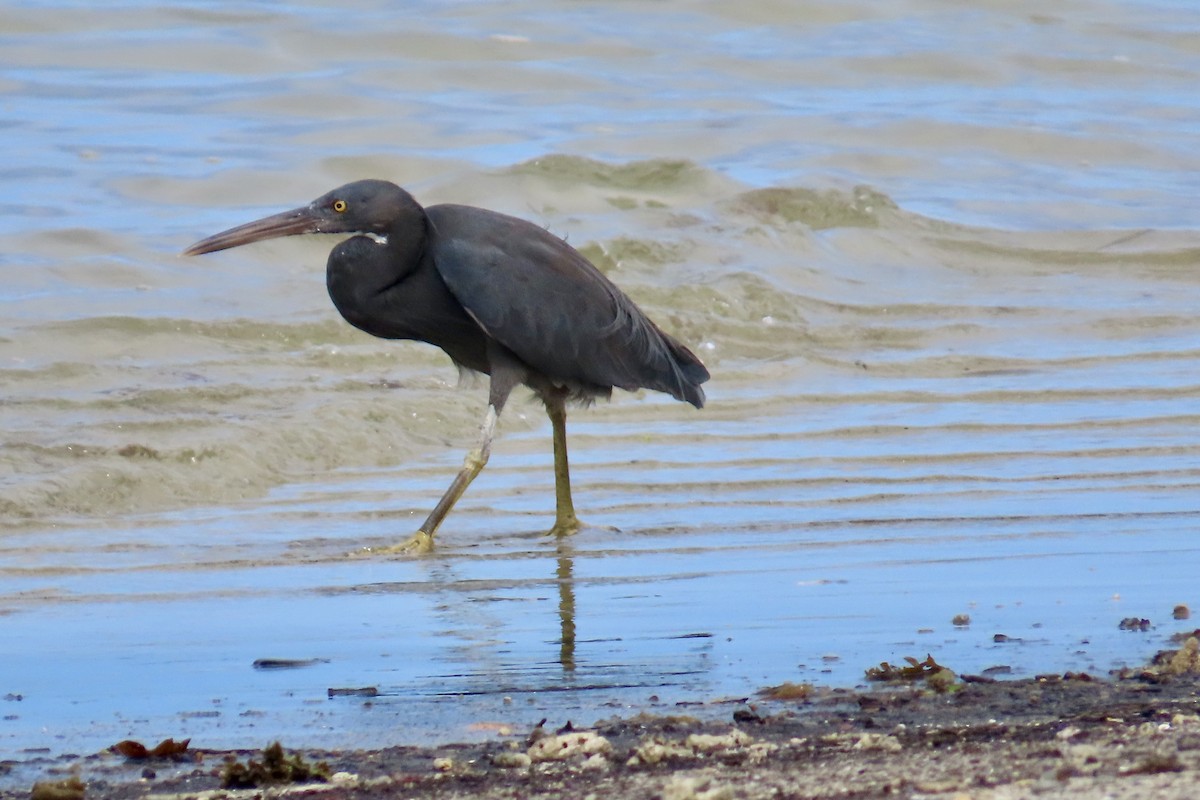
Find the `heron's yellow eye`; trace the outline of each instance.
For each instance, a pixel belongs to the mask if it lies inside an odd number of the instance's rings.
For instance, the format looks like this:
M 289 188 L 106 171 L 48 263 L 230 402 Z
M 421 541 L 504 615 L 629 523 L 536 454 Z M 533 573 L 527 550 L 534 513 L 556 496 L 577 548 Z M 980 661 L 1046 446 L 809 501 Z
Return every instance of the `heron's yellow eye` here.
M 342 213 L 347 210 L 347 204 L 344 200 L 338 199 L 333 202 L 332 207 L 335 212 Z

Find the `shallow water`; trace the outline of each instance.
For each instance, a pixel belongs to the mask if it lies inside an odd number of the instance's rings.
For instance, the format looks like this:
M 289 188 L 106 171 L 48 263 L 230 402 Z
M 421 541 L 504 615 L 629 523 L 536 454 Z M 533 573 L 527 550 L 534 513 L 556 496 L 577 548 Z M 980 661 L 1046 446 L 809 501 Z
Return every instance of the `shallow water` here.
M 315 4 L 11 4 L 0 10 L 0 186 L 0 387 L 0 696 L 0 759 L 94 751 L 122 738 L 192 737 L 198 747 L 258 746 L 276 737 L 342 746 L 463 738 L 531 725 L 742 696 L 787 679 L 846 686 L 876 662 L 930 654 L 962 673 L 1004 664 L 1020 675 L 1138 664 L 1187 623 L 1169 619 L 1175 603 L 1195 604 L 1200 472 L 1200 233 L 1195 228 L 1200 14 L 1186 3 L 1094 3 L 1048 13 L 1033 3 L 773 3 L 410 4 L 356 3 L 335 12 Z M 710 365 L 709 405 L 700 413 L 659 395 L 626 395 L 570 417 L 576 508 L 593 527 L 561 544 L 543 537 L 554 506 L 548 424 L 526 397 L 509 404 L 491 462 L 447 522 L 429 559 L 346 556 L 408 535 L 441 493 L 475 436 L 486 394 L 429 347 L 372 340 L 339 321 L 320 283 L 329 238 L 278 241 L 190 260 L 176 254 L 193 240 L 368 175 L 395 178 L 426 202 L 461 201 L 522 215 L 570 239 Z M 258 658 L 326 659 L 302 670 L 253 670 Z M 370 687 L 380 698 L 326 698 L 329 687 Z M 1147 635 L 1117 630 L 1128 615 L 1157 623 Z

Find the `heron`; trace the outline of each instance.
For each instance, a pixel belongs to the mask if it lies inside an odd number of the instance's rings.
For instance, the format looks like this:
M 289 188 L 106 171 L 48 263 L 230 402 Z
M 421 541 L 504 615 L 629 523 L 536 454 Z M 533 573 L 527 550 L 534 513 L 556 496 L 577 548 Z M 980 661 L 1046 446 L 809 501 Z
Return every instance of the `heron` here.
M 477 445 L 418 531 L 391 551 L 430 552 L 438 527 L 489 459 L 497 422 L 514 387 L 524 384 L 543 403 L 552 427 L 557 518 L 548 533 L 565 537 L 581 528 L 571 497 L 566 430 L 566 405 L 611 397 L 612 390 L 657 390 L 701 409 L 706 398 L 701 385 L 711 376 L 699 357 L 647 317 L 629 297 L 566 241 L 530 221 L 478 207 L 456 204 L 421 205 L 409 192 L 389 181 L 370 179 L 346 184 L 301 207 L 242 224 L 196 242 L 183 252 L 192 257 L 271 238 L 305 234 L 353 234 L 333 247 L 326 264 L 326 288 L 337 311 L 353 326 L 378 338 L 421 341 L 441 348 L 460 369 L 489 375 L 488 402 Z

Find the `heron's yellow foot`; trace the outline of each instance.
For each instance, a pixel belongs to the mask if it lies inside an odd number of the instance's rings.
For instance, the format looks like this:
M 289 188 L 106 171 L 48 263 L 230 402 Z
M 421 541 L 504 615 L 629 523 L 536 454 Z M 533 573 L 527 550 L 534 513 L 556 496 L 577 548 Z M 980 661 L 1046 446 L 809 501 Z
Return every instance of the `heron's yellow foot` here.
M 403 542 L 388 549 L 388 552 L 398 553 L 419 554 L 427 554 L 432 552 L 434 548 L 434 539 L 433 535 L 428 533 L 423 530 L 419 530 Z
M 386 547 L 377 547 L 365 548 L 355 554 L 364 556 L 389 555 L 401 554 L 406 555 L 421 555 L 433 552 L 434 548 L 434 537 L 422 530 L 418 530 L 415 534 L 399 544 Z
M 583 524 L 573 515 L 568 517 L 557 519 L 555 525 L 545 535 L 559 537 L 575 534 L 582 528 Z

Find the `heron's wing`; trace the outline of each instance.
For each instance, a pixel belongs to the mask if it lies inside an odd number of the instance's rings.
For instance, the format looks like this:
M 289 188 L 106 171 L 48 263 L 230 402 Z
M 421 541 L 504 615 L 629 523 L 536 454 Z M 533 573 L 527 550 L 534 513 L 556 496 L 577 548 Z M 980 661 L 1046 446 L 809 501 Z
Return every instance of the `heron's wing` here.
M 644 387 L 662 391 L 697 404 L 704 402 L 698 384 L 709 376 L 698 360 L 680 344 L 661 332 L 618 288 L 567 243 L 528 221 L 472 207 L 442 204 L 427 209 L 432 226 L 432 256 L 438 271 L 454 296 L 486 332 L 540 374 L 555 380 L 604 389 L 614 386 L 630 390 Z

